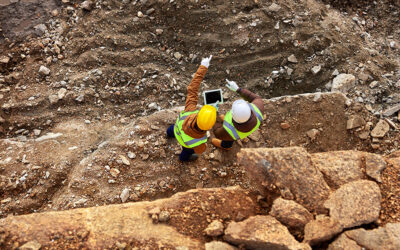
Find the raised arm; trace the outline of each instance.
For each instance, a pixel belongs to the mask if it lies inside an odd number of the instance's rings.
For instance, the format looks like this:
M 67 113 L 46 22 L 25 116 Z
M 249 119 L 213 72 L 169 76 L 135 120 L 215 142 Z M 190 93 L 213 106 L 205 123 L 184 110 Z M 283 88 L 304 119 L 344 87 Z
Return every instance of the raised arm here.
M 208 57 L 210 58 L 204 58 L 202 61 L 200 66 L 196 72 L 192 80 L 187 89 L 187 96 L 185 106 L 185 112 L 194 111 L 196 110 L 198 102 L 198 94 L 200 87 L 200 85 L 207 71 L 212 56 Z
M 243 88 L 239 88 L 239 87 L 236 82 L 232 81 L 230 81 L 226 79 L 227 82 L 226 87 L 227 87 L 231 90 L 240 94 L 242 98 L 251 103 L 252 103 L 258 107 L 263 114 L 264 112 L 264 104 L 262 99 L 261 98 L 261 97 L 254 93 L 249 90 Z

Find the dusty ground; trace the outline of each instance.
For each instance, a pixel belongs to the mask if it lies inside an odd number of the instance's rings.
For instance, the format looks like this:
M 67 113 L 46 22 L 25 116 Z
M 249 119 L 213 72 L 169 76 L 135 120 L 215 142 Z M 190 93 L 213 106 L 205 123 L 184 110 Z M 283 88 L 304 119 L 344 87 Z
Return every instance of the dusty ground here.
M 26 0 L 0 6 L 1 27 L 0 55 L 9 58 L 8 62 L 0 64 L 0 174 L 1 216 L 119 203 L 122 190 L 129 189 L 129 201 L 152 200 L 197 187 L 214 187 L 240 185 L 252 191 L 245 172 L 235 164 L 235 153 L 242 147 L 278 147 L 300 145 L 312 152 L 351 149 L 388 154 L 399 148 L 399 132 L 392 128 L 383 139 L 360 139 L 361 132 L 370 131 L 379 120 L 381 111 L 400 102 L 399 91 L 400 85 L 398 19 L 398 3 L 377 2 L 386 8 L 371 8 L 356 21 L 357 10 L 366 6 L 338 4 L 331 0 L 332 7 L 317 1 L 274 1 L 280 6 L 271 8 L 272 1 L 253 0 L 233 1 L 111 1 L 97 1 L 91 11 L 81 9 L 78 0 L 67 4 L 49 1 L 44 4 Z M 266 102 L 266 121 L 258 134 L 236 146 L 231 153 L 220 153 L 211 146 L 197 164 L 182 164 L 177 162 L 178 143 L 164 138 L 165 128 L 176 119 L 177 110 L 164 111 L 184 104 L 186 88 L 202 57 L 214 54 L 209 71 L 203 83 L 202 90 L 222 87 L 226 77 L 266 98 L 328 90 L 334 70 L 355 75 L 358 83 L 347 95 L 353 100 L 351 105 L 344 97 L 300 98 L 285 97 Z M 373 125 L 359 129 L 346 130 L 348 116 L 358 114 Z M 399 189 L 394 183 L 399 172 L 389 167 L 384 178 L 388 194 Z M 381 217 L 383 222 L 399 220 L 391 217 L 399 207 L 389 200 Z M 19 43 L 22 34 L 35 32 L 32 27 L 40 23 L 47 24 L 42 37 L 26 37 Z M 52 70 L 48 76 L 37 73 L 42 65 Z M 233 101 L 237 97 L 224 88 L 226 100 Z M 315 139 L 308 137 L 306 133 L 314 128 L 319 131 Z M 4 24 L 4 18 L 18 10 L 17 17 Z M 299 63 L 288 62 L 288 57 L 294 53 Z M 314 75 L 310 68 L 321 65 L 321 71 Z M 399 127 L 399 119 L 394 115 L 390 119 Z M 55 137 L 48 139 L 40 137 L 52 132 Z M 379 81 L 378 87 L 370 88 L 372 81 Z M 291 128 L 283 130 L 281 123 L 288 123 Z M 58 16 L 49 13 L 58 6 Z M 27 12 L 21 12 L 25 5 Z

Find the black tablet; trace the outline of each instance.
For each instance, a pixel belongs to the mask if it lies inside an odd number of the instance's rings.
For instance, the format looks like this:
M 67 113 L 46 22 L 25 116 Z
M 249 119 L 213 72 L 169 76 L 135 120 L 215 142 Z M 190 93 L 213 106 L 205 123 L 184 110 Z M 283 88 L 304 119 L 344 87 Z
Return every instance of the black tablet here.
M 211 90 L 205 91 L 203 92 L 204 102 L 205 105 L 211 105 L 217 103 L 219 100 L 219 104 L 222 104 L 223 102 L 223 97 L 222 90 L 220 89 L 214 89 L 216 90 Z

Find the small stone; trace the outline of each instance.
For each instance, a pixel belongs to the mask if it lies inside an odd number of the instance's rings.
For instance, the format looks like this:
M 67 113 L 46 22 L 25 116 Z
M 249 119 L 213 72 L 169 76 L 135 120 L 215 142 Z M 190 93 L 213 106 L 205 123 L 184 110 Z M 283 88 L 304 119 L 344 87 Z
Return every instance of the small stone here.
M 46 67 L 42 65 L 41 67 L 40 65 L 39 73 L 43 75 L 47 75 L 46 76 L 50 74 L 50 69 L 49 69 Z
M 169 221 L 170 217 L 170 213 L 167 211 L 161 211 L 159 214 L 159 219 L 158 217 L 159 222 L 165 222 Z
M 41 244 L 38 241 L 34 240 L 35 241 L 30 241 L 26 243 L 17 249 L 24 250 L 39 250 L 41 248 Z
M 156 215 L 160 214 L 161 211 L 159 207 L 156 207 L 152 208 L 152 209 L 148 211 L 148 214 L 151 216 L 155 214 L 158 214 Z
M 119 250 L 125 250 L 127 247 L 127 243 L 124 242 L 124 243 L 117 242 L 116 245 Z
M 334 76 L 335 76 L 339 75 L 339 71 L 336 69 L 335 69 L 332 74 Z
M 126 188 L 121 192 L 120 196 L 122 203 L 125 203 L 129 197 L 129 191 L 131 191 L 127 188 Z
M 364 131 L 362 132 L 358 135 L 360 139 L 364 140 L 368 139 L 369 135 L 369 131 Z
M 11 202 L 12 199 L 10 197 L 2 200 L 1 199 L 1 204 L 3 204 Z
M 166 182 L 163 180 L 159 182 L 159 187 L 162 188 L 166 185 Z
M 5 64 L 9 63 L 10 59 L 10 57 L 6 56 L 0 56 L 0 62 L 1 64 Z
M 79 95 L 75 100 L 79 102 L 83 102 L 84 98 L 84 95 Z
M 396 104 L 398 105 L 395 105 L 387 109 L 382 113 L 384 117 L 385 116 L 391 116 L 395 114 L 396 112 L 400 111 L 400 104 Z
M 220 221 L 216 220 L 215 220 L 210 224 L 209 224 L 207 228 L 204 231 L 208 237 L 209 236 L 214 237 L 222 235 L 224 231 L 224 227 L 222 223 Z
M 128 166 L 130 166 L 130 162 L 125 156 L 121 155 L 120 156 L 121 161 L 122 159 L 122 163 Z
M 291 76 L 294 70 L 290 68 L 286 68 L 288 69 L 286 71 L 288 76 Z
M 357 115 L 352 115 L 347 121 L 347 127 L 346 127 L 348 130 L 360 127 L 365 125 L 366 124 L 365 120 L 361 117 Z
M 163 29 L 156 29 L 156 33 L 157 35 L 161 35 L 163 33 Z
M 321 100 L 321 96 L 322 98 L 321 92 L 316 92 L 318 93 L 315 93 L 313 100 L 315 102 L 317 102 Z
M 50 95 L 48 98 L 51 104 L 53 104 L 57 103 L 59 99 L 58 96 L 59 95 Z
M 138 11 L 137 15 L 140 19 L 141 18 L 145 15 L 140 11 Z
M 133 193 L 130 195 L 130 199 L 134 201 L 138 201 L 139 200 L 139 196 L 135 193 Z
M 322 67 L 320 66 L 322 65 L 320 65 L 312 67 L 311 71 L 313 75 L 315 75 L 319 73 Z
M 51 14 L 53 17 L 57 17 L 59 15 L 59 11 L 56 9 L 54 9 L 51 13 Z
M 182 58 L 182 54 L 178 53 L 180 52 L 175 52 L 174 55 L 175 58 L 179 60 Z
M 37 24 L 39 25 L 34 26 L 35 34 L 39 36 L 41 36 L 46 33 L 47 29 L 46 25 L 42 24 Z
M 356 82 L 355 76 L 350 74 L 340 74 L 334 78 L 332 83 L 332 87 L 331 91 L 333 92 L 336 91 L 344 93 L 346 92 L 355 85 L 355 80 Z
M 82 1 L 81 8 L 85 10 L 90 11 L 93 9 L 93 2 L 88 0 L 83 2 Z
M 276 12 L 280 10 L 281 9 L 280 5 L 276 4 L 277 3 L 272 3 L 268 8 L 268 10 L 272 12 Z
M 64 98 L 67 92 L 67 89 L 63 88 L 61 88 L 58 92 L 58 97 L 60 100 Z
M 155 9 L 153 8 L 151 8 L 146 11 L 146 15 L 150 15 L 155 12 Z
M 319 130 L 317 129 L 312 129 L 306 132 L 306 133 L 308 137 L 312 140 L 315 140 L 318 134 L 319 134 Z
M 275 199 L 273 203 L 271 208 L 270 215 L 274 216 L 275 218 L 290 229 L 298 230 L 298 229 L 302 230 L 307 223 L 313 219 L 312 214 L 305 208 L 299 204 L 294 201 L 290 200 L 286 200 L 280 197 Z
M 294 54 L 293 54 L 288 57 L 288 61 L 292 63 L 298 63 L 298 61 Z
M 136 158 L 136 154 L 132 152 L 128 152 L 128 157 L 131 159 L 135 159 Z
M 281 124 L 280 122 L 280 127 L 285 130 L 289 129 L 290 128 L 290 124 L 286 122 L 282 122 Z
M 358 76 L 359 79 L 363 82 L 369 81 L 368 80 L 370 77 L 370 75 L 365 73 L 360 73 Z
M 111 168 L 110 171 L 111 176 L 113 176 L 115 178 L 119 176 L 120 172 L 119 170 L 115 168 Z
M 41 130 L 37 129 L 34 129 L 33 132 L 35 136 L 39 136 L 41 134 Z
M 158 107 L 156 103 L 154 101 L 152 104 L 151 102 L 148 106 L 148 108 L 156 110 L 157 108 L 158 110 Z
M 371 136 L 375 138 L 383 138 L 389 130 L 390 128 L 389 124 L 384 120 L 380 120 L 375 127 L 371 132 Z
M 372 81 L 369 86 L 370 88 L 374 88 L 378 86 L 379 84 L 379 82 L 377 81 Z

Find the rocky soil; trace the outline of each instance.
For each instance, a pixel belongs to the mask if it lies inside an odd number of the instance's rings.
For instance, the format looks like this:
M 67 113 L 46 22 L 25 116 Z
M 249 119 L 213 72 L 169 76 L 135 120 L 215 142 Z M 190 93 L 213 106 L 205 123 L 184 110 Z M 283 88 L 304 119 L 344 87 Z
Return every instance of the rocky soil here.
M 388 200 L 386 190 L 389 184 L 383 177 L 389 171 L 395 170 L 399 174 L 400 162 L 399 151 L 392 156 L 385 158 L 376 154 L 357 151 L 337 151 L 310 154 L 301 147 L 289 147 L 285 148 L 262 148 L 242 149 L 237 156 L 241 167 L 247 170 L 252 181 L 258 185 L 262 194 L 255 198 L 247 191 L 239 187 L 219 188 L 202 188 L 176 194 L 169 198 L 148 202 L 133 202 L 125 204 L 104 206 L 8 217 L 0 221 L 1 243 L 3 248 L 39 249 L 58 248 L 79 248 L 158 249 L 313 249 L 381 249 L 383 243 L 386 249 L 397 249 L 400 245 L 400 222 L 383 221 L 382 215 L 387 215 L 387 207 L 383 201 Z M 390 220 L 397 221 L 398 209 Z M 276 197 L 272 204 L 268 204 L 268 197 Z M 399 188 L 392 195 L 399 197 Z
M 396 250 L 396 229 L 400 220 L 399 152 L 400 146 L 400 33 L 398 1 L 283 1 L 279 0 L 205 1 L 128 0 L 120 1 L 16 1 L 0 1 L 0 190 L 1 244 L 8 249 L 28 243 L 45 248 L 68 247 L 137 247 L 230 249 L 238 248 L 341 249 L 342 245 L 378 249 L 368 237 L 384 237 Z M 257 93 L 265 99 L 265 121 L 259 131 L 243 141 L 236 143 L 231 152 L 220 152 L 211 145 L 196 163 L 178 163 L 180 148 L 176 141 L 165 138 L 165 129 L 173 123 L 185 100 L 186 88 L 201 59 L 210 54 L 214 56 L 201 90 L 222 88 L 226 77 Z M 230 196 L 218 196 L 218 204 L 206 205 L 213 193 L 226 193 L 224 187 L 237 186 Z M 224 88 L 225 104 L 219 109 L 223 114 L 237 96 Z M 277 230 L 260 236 L 247 230 L 248 225 L 257 225 L 262 232 L 271 227 Z M 189 204 L 181 204 L 176 197 L 189 196 L 195 192 L 203 193 Z M 48 227 L 48 232 L 36 230 L 41 219 Z M 138 215 L 128 223 L 125 210 Z M 126 225 L 127 233 L 120 234 L 121 225 Z M 114 240 L 104 243 L 105 234 Z M 347 204 L 346 200 L 355 201 L 357 206 Z M 242 211 L 235 205 L 227 202 L 242 204 Z M 149 213 L 153 206 L 160 209 Z M 165 241 L 170 236 L 177 241 Z M 118 206 L 99 206 L 126 203 Z M 6 225 L 20 225 L 14 229 Z M 56 213 L 51 210 L 69 210 Z

